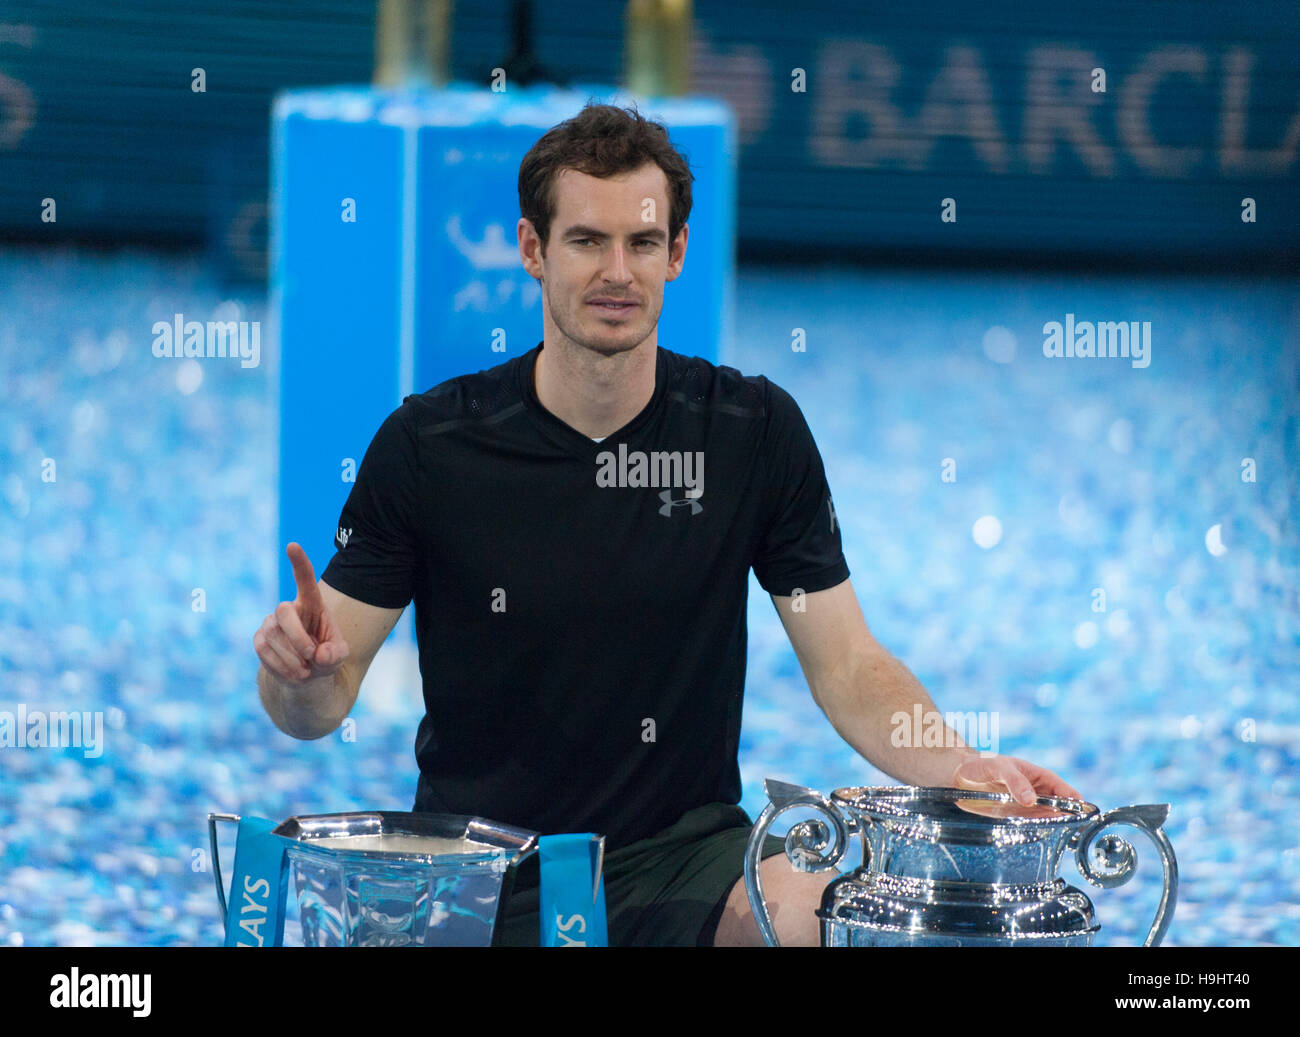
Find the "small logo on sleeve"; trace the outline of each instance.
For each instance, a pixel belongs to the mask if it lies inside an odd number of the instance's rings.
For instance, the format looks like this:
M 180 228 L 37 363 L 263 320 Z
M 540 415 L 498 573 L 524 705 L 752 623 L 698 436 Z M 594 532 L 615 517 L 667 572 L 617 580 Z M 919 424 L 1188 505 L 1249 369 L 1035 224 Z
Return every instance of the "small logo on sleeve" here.
M 336 538 L 340 549 L 346 548 L 352 532 L 352 528 L 345 528 L 340 526 Z

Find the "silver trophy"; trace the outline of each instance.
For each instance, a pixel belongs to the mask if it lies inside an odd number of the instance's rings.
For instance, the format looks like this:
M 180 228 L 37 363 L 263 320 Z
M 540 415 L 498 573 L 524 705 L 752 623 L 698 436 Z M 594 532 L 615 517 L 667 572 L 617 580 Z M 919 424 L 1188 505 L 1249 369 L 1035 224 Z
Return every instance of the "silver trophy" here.
M 909 786 L 844 788 L 827 797 L 814 790 L 770 779 L 764 785 L 770 802 L 757 820 L 746 849 L 745 878 L 750 905 L 766 944 L 779 945 L 763 895 L 759 857 L 766 833 L 778 815 L 797 808 L 811 809 L 826 817 L 793 824 L 785 838 L 786 857 L 798 871 L 832 870 L 845 857 L 851 836 L 862 836 L 863 866 L 828 883 L 818 911 L 822 946 L 1089 946 L 1099 928 L 1089 897 L 1057 876 L 1063 854 L 1072 852 L 1081 874 L 1096 887 L 1113 888 L 1129 881 L 1138 859 L 1132 844 L 1103 830 L 1119 824 L 1141 829 L 1154 841 L 1163 865 L 1163 895 L 1144 945 L 1158 946 L 1171 922 L 1179 879 L 1174 851 L 1162 828 L 1170 807 L 1166 804 L 1122 807 L 1102 813 L 1096 805 L 1074 799 L 1040 796 L 1032 806 L 1021 805 L 1011 794 Z
M 272 832 L 295 841 L 287 846 L 291 893 L 295 896 L 305 946 L 489 946 L 514 874 L 512 867 L 535 851 L 539 834 L 470 816 L 392 812 L 370 812 L 301 816 L 287 819 Z M 239 822 L 238 815 L 208 814 L 213 867 L 224 929 L 227 907 L 217 844 L 217 821 Z

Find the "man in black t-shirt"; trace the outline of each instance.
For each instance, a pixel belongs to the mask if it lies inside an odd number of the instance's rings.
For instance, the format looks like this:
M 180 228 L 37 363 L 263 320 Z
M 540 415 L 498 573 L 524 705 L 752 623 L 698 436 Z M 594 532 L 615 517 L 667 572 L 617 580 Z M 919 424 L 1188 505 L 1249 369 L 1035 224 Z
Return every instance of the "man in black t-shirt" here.
M 769 380 L 662 348 L 656 337 L 665 284 L 680 275 L 686 255 L 691 174 L 660 126 L 615 107 L 591 105 L 541 138 L 521 164 L 519 242 L 522 263 L 543 287 L 544 338 L 529 352 L 406 398 L 376 432 L 339 520 L 335 554 L 318 582 L 302 548 L 289 545 L 300 594 L 268 617 L 255 638 L 262 701 L 277 726 L 298 738 L 316 738 L 334 730 L 351 709 L 370 661 L 408 603 L 414 604 L 426 712 L 416 739 L 418 811 L 472 814 L 544 833 L 590 831 L 607 836 L 605 878 L 611 943 L 759 943 L 740 876 L 751 821 L 740 808 L 738 753 L 746 657 L 748 570 L 772 597 L 816 700 L 841 735 L 879 768 L 907 783 L 1078 796 L 1061 778 L 1022 760 L 980 756 L 952 732 L 946 748 L 892 745 L 889 718 L 935 707 L 914 677 L 870 636 L 849 580 L 837 518 L 819 453 L 796 401 Z M 827 879 L 773 859 L 761 865 L 765 890 L 782 943 L 817 943 L 815 908 Z M 536 869 L 523 868 L 498 942 L 537 943 Z M 782 850 L 771 838 L 763 856 Z

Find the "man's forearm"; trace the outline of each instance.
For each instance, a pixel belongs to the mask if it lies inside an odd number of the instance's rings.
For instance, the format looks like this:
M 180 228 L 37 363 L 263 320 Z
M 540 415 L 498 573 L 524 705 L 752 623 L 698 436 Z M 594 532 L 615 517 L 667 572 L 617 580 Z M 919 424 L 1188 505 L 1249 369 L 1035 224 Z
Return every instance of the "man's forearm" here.
M 355 702 L 355 695 L 347 684 L 346 667 L 330 675 L 296 685 L 282 683 L 263 666 L 258 671 L 259 694 L 264 707 L 275 725 L 286 734 L 303 741 L 321 738 L 337 729 Z
M 942 746 L 927 745 L 922 730 L 915 730 L 913 721 L 918 703 L 925 726 L 943 723 L 928 693 L 902 662 L 883 648 L 873 648 L 861 656 L 855 666 L 826 687 L 812 689 L 815 698 L 840 736 L 879 769 L 904 783 L 921 786 L 946 786 L 960 761 L 979 754 L 965 743 L 951 728 L 943 724 Z M 898 715 L 905 714 L 908 720 L 900 725 Z

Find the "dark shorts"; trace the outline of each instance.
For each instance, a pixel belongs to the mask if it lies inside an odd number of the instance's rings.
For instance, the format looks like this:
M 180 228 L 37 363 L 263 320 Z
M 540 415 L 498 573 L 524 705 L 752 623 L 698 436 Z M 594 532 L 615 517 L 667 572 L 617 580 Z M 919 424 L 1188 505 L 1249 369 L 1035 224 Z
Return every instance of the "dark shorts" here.
M 605 854 L 603 872 L 610 946 L 711 946 L 730 889 L 738 880 L 743 882 L 745 848 L 754 823 L 738 804 L 709 804 L 687 812 L 672 826 L 646 839 Z M 520 865 L 493 942 L 495 946 L 540 946 L 540 932 L 537 854 L 533 854 Z M 763 859 L 785 851 L 783 839 L 768 835 L 761 854 Z

